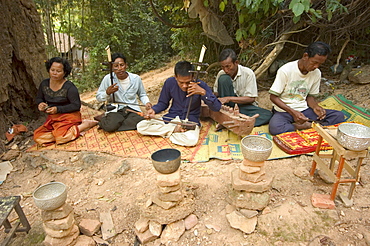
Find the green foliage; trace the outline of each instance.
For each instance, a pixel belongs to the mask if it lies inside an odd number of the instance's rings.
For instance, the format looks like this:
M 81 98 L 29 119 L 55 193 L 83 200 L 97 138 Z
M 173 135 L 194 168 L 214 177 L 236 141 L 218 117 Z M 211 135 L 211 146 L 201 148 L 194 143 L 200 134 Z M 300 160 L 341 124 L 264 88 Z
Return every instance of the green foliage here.
M 149 3 L 147 1 L 131 0 L 126 1 L 114 0 L 60 0 L 56 1 L 46 0 L 36 0 L 39 11 L 44 17 L 44 26 L 46 31 L 47 25 L 45 20 L 49 19 L 52 23 L 52 28 L 54 32 L 59 32 L 66 33 L 72 36 L 76 39 L 76 43 L 85 49 L 89 53 L 90 60 L 83 73 L 79 73 L 78 77 L 73 77 L 74 81 L 78 84 L 80 89 L 85 90 L 99 85 L 102 78 L 107 72 L 102 73 L 100 63 L 108 60 L 105 48 L 108 44 L 111 49 L 111 53 L 120 52 L 126 56 L 129 64 L 129 71 L 139 73 L 151 70 L 160 66 L 163 62 L 168 60 L 173 54 L 171 47 L 171 32 L 170 28 L 162 24 L 154 15 Z
M 252 37 L 264 38 L 263 34 L 268 23 L 273 21 L 272 16 L 273 18 L 278 11 L 283 11 L 287 7 L 293 14 L 291 20 L 295 23 L 299 22 L 303 16 L 307 16 L 314 22 L 323 17 L 322 10 L 318 7 L 314 9 L 311 0 L 293 0 L 289 1 L 285 0 L 233 0 L 232 3 L 235 7 L 238 13 L 237 19 L 239 26 L 235 31 L 235 37 L 237 41 L 246 40 Z M 340 14 L 348 11 L 340 2 L 339 0 L 325 0 L 326 7 L 325 10 L 328 21 L 332 19 L 333 13 L 338 13 Z M 221 12 L 225 12 L 225 4 L 224 0 L 219 0 L 219 8 Z

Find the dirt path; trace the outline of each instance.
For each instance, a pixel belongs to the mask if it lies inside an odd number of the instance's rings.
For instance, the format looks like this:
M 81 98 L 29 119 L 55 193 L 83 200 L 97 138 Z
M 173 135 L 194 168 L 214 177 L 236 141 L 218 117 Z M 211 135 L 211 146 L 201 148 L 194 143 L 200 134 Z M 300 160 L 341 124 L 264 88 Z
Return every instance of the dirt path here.
M 226 218 L 227 197 L 230 191 L 231 183 L 230 172 L 240 165 L 240 161 L 226 161 L 214 160 L 204 163 L 182 163 L 180 167 L 183 183 L 186 189 L 195 195 L 195 214 L 199 220 L 198 224 L 182 236 L 179 241 L 167 245 L 224 245 L 230 246 L 253 245 L 257 246 L 274 245 L 339 245 L 370 245 L 370 188 L 370 170 L 369 159 L 365 158 L 361 171 L 361 181 L 356 187 L 353 207 L 346 208 L 339 199 L 335 200 L 336 208 L 332 210 L 313 208 L 310 199 L 313 193 L 329 194 L 333 185 L 325 183 L 317 174 L 312 180 L 307 176 L 312 162 L 312 157 L 303 155 L 298 157 L 271 161 L 266 161 L 266 172 L 275 176 L 270 192 L 271 199 L 266 209 L 259 211 L 257 229 L 251 234 L 245 234 L 239 230 L 231 228 Z M 119 246 L 134 245 L 135 235 L 133 230 L 134 224 L 140 217 L 139 205 L 153 192 L 156 176 L 150 160 L 139 158 L 126 158 L 102 153 L 84 152 L 44 151 L 46 152 L 22 152 L 12 163 L 14 169 L 0 187 L 0 196 L 22 195 L 21 205 L 32 227 L 30 234 L 19 233 L 11 245 L 16 246 L 42 245 L 44 234 L 40 217 L 40 211 L 33 202 L 32 193 L 39 185 L 54 181 L 64 182 L 69 188 L 67 201 L 74 209 L 76 222 L 84 218 L 98 219 L 101 212 L 111 212 L 117 235 L 109 242 L 113 245 Z M 157 97 L 162 82 L 173 73 L 173 67 L 168 68 L 142 75 L 146 88 Z M 352 96 L 361 92 L 361 96 L 369 98 L 369 91 L 367 87 L 340 89 Z M 123 162 L 129 165 L 130 169 L 123 174 L 116 174 Z M 344 184 L 339 187 L 340 192 L 348 191 L 349 186 Z M 90 98 L 94 93 L 82 95 L 83 99 Z M 0 236 L 5 237 L 4 229 L 1 229 Z M 147 245 L 160 245 L 158 242 Z M 264 91 L 262 95 L 268 95 Z

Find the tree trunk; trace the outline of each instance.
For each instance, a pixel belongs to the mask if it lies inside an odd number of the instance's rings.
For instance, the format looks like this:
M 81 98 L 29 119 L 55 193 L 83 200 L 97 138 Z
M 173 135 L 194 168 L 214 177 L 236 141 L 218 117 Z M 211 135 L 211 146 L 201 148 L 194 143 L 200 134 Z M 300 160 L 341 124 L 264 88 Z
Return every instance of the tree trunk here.
M 46 58 L 45 52 L 44 35 L 42 29 L 40 17 L 32 0 L 0 0 L 0 6 L 2 18 L 0 22 L 0 77 L 1 81 L 0 86 L 0 140 L 5 139 L 5 133 L 12 124 L 23 123 L 36 119 L 39 115 L 37 108 L 34 101 L 37 91 L 37 87 L 41 81 L 47 74 L 43 63 Z M 4 145 L 0 145 L 0 153 L 4 151 Z

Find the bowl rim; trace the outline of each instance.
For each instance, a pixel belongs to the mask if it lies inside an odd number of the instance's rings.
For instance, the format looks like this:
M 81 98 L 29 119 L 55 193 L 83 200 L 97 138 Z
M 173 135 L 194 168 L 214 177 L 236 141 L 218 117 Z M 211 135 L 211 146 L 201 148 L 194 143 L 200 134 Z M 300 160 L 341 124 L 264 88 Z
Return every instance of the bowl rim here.
M 151 154 L 151 160 L 154 161 L 159 162 L 163 162 L 165 161 L 160 161 L 153 159 L 153 155 L 159 154 L 161 152 L 165 152 L 163 151 L 170 150 L 176 152 L 177 152 L 177 153 L 179 156 L 175 158 L 167 160 L 170 161 L 172 161 L 177 159 L 180 158 L 181 158 L 181 151 L 177 150 L 179 149 L 170 148 L 166 148 L 164 149 L 158 150 Z
M 249 135 L 244 137 L 241 140 L 242 147 L 243 146 L 245 146 L 245 148 L 248 148 L 243 142 L 244 139 L 249 138 L 260 138 L 268 141 L 270 145 L 271 146 L 263 150 L 252 150 L 255 151 L 267 151 L 273 148 L 273 144 L 271 140 L 264 136 L 258 135 Z
M 369 132 L 370 132 L 370 128 L 364 125 L 356 123 L 343 123 L 338 126 L 338 132 L 342 133 L 343 134 L 348 135 L 348 136 L 360 139 L 365 139 L 370 138 L 370 134 L 370 133 L 368 134 L 369 136 L 357 135 L 352 134 L 352 132 L 349 133 L 344 131 L 343 132 L 343 128 L 347 127 L 345 126 L 355 125 L 361 127 L 365 129 L 368 128 Z
M 56 197 L 58 196 L 48 198 L 43 198 L 45 199 L 35 197 L 36 192 L 40 190 L 41 188 L 51 185 L 58 184 L 63 186 L 64 188 L 62 192 L 58 195 L 59 196 L 64 193 L 67 189 L 67 187 L 64 183 L 60 182 L 51 182 L 44 184 L 39 186 L 39 187 L 35 189 L 32 195 L 33 198 L 39 201 L 44 201 L 49 200 Z

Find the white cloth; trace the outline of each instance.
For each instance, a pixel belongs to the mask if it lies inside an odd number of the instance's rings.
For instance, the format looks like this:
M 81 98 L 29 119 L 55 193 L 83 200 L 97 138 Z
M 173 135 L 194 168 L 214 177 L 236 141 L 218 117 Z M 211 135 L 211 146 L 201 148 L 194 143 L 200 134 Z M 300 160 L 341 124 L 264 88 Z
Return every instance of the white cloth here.
M 188 130 L 184 132 L 179 132 L 173 133 L 174 130 L 177 125 L 176 124 L 168 123 L 166 124 L 165 122 L 152 119 L 150 120 L 144 120 L 140 121 L 137 125 L 137 130 L 140 134 L 144 135 L 161 136 L 167 138 L 169 138 L 172 143 L 183 146 L 195 146 L 199 139 L 199 135 L 200 129 L 198 125 L 196 126 L 195 130 Z M 180 118 L 176 117 L 172 122 L 180 122 Z
M 238 70 L 237 75 L 233 78 L 232 78 L 234 90 L 235 94 L 239 97 L 243 97 L 245 96 L 258 98 L 258 93 L 256 79 L 254 72 L 250 68 L 246 67 L 243 66 L 239 64 L 238 66 Z M 226 74 L 223 70 L 220 70 L 217 75 L 213 89 L 215 93 L 216 92 L 218 91 L 218 80 L 221 75 Z
M 321 71 L 318 69 L 307 73 L 306 75 L 302 74 L 298 67 L 298 60 L 287 63 L 282 66 L 277 72 L 276 78 L 269 91 L 269 93 L 277 96 L 288 106 L 293 109 L 301 112 L 309 107 L 306 100 L 307 96 L 312 96 L 316 97 L 319 93 L 320 82 L 321 78 Z M 285 112 L 284 110 L 273 104 L 275 110 L 279 112 Z
M 124 91 L 125 90 L 126 90 L 128 86 L 130 83 L 130 78 L 128 75 L 124 80 L 118 79 Z
M 112 84 L 110 78 L 110 74 L 107 74 L 103 79 L 99 87 L 96 97 L 97 101 L 102 102 L 113 99 L 113 94 L 116 102 L 135 104 L 138 104 L 138 97 L 144 105 L 150 101 L 147 95 L 143 84 L 141 79 L 139 75 L 128 72 L 130 83 L 126 89 L 124 90 L 115 73 L 113 73 L 113 83 L 117 83 L 119 90 L 111 95 L 107 95 L 106 92 L 107 88 Z M 135 105 L 130 105 L 118 104 L 117 110 L 127 106 L 137 111 L 141 112 L 140 107 Z

